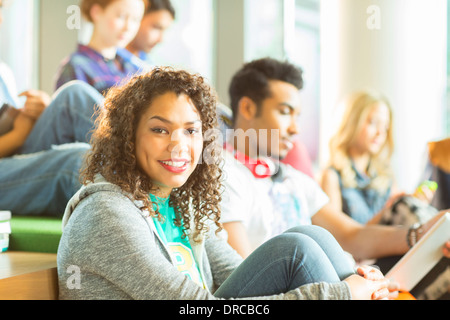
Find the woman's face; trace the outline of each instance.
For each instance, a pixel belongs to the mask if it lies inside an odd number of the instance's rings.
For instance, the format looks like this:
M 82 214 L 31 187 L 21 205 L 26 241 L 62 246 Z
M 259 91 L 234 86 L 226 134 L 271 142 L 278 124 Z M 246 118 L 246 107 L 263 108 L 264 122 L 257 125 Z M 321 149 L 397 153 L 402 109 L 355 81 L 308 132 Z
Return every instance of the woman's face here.
M 383 103 L 377 103 L 370 111 L 365 121 L 362 126 L 357 138 L 356 137 L 355 146 L 362 152 L 367 152 L 373 155 L 379 152 L 385 144 L 390 126 L 390 115 L 389 108 Z
M 94 25 L 95 32 L 100 35 L 105 46 L 116 47 L 125 47 L 135 36 L 139 28 L 144 11 L 144 4 L 142 0 L 118 0 L 111 2 L 107 7 L 103 8 L 95 4 L 91 10 L 91 15 Z
M 136 158 L 139 166 L 160 190 L 158 196 L 168 197 L 173 188 L 179 188 L 184 184 L 195 169 L 201 156 L 203 148 L 202 123 L 199 113 L 189 97 L 183 94 L 178 96 L 172 92 L 168 92 L 155 98 L 149 107 L 144 113 L 139 121 L 136 134 Z

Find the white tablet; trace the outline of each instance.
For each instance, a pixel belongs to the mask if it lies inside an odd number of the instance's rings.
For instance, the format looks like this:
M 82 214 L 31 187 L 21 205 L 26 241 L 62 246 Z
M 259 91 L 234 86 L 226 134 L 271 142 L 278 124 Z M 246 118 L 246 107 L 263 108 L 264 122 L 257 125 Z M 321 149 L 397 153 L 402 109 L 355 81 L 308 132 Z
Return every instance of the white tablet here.
M 450 213 L 448 212 L 436 222 L 422 237 L 397 263 L 384 277 L 392 279 L 400 285 L 400 290 L 409 292 L 415 287 L 440 260 L 443 256 L 442 249 L 446 241 L 450 240 Z

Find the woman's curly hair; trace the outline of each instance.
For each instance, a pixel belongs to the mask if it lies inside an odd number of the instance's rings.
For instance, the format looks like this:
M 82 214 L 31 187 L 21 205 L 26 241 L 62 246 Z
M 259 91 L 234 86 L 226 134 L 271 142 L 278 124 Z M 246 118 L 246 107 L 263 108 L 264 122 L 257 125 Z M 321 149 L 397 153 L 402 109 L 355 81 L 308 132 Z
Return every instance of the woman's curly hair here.
M 184 94 L 189 97 L 197 109 L 201 117 L 203 133 L 217 128 L 216 110 L 217 98 L 215 93 L 202 76 L 190 74 L 186 71 L 164 67 L 156 68 L 147 74 L 135 76 L 124 85 L 111 88 L 105 99 L 104 106 L 98 109 L 98 117 L 91 141 L 92 148 L 87 157 L 87 163 L 81 174 L 82 183 L 87 184 L 94 181 L 96 175 L 100 174 L 109 182 L 119 186 L 125 192 L 131 195 L 132 199 L 143 202 L 142 210 L 147 210 L 152 217 L 159 217 L 159 213 L 155 211 L 149 196 L 149 191 L 157 188 L 150 179 L 138 165 L 136 155 L 136 131 L 140 119 L 155 98 L 168 92 L 173 92 L 178 95 Z M 184 185 L 173 190 L 170 197 L 170 205 L 175 209 L 177 226 L 183 221 L 185 236 L 188 230 L 194 231 L 194 239 L 208 228 L 207 220 L 213 220 L 217 227 L 217 231 L 221 230 L 220 220 L 221 182 L 222 172 L 220 168 L 221 158 L 216 145 L 218 141 L 213 135 L 209 141 L 204 141 L 203 148 L 203 157 L 208 149 L 214 161 L 200 161 L 196 168 Z

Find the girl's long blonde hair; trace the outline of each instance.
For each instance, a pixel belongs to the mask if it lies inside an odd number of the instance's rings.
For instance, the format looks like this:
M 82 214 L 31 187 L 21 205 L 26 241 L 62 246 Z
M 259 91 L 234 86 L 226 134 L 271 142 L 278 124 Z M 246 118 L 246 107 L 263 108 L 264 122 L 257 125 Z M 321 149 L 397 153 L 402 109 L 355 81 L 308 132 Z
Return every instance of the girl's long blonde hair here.
M 382 103 L 387 106 L 390 116 L 390 124 L 387 133 L 386 140 L 379 152 L 371 157 L 368 170 L 368 173 L 372 180 L 369 187 L 381 192 L 385 192 L 392 183 L 392 174 L 390 162 L 394 147 L 393 136 L 393 120 L 392 109 L 388 101 L 385 97 L 378 93 L 366 91 L 361 91 L 353 94 L 348 97 L 345 102 L 345 108 L 341 123 L 335 135 L 331 138 L 329 146 L 330 150 L 330 165 L 340 173 L 342 181 L 344 187 L 351 188 L 357 187 L 356 178 L 356 173 L 352 166 L 352 162 L 349 155 L 349 149 L 354 143 L 371 110 L 378 104 Z

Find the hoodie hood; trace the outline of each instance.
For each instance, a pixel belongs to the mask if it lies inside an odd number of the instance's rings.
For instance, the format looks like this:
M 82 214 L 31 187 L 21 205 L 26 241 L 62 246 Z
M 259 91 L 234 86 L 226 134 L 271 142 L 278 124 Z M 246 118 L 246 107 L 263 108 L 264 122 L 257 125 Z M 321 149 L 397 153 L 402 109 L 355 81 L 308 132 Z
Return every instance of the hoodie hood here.
M 134 204 L 138 209 L 142 208 L 142 201 L 131 200 L 131 196 L 123 191 L 120 187 L 107 181 L 103 176 L 97 175 L 94 182 L 83 186 L 80 189 L 69 201 L 66 207 L 62 220 L 62 229 L 64 229 L 68 222 L 73 212 L 80 202 L 92 195 L 99 192 L 119 193 L 129 198 Z M 142 215 L 145 215 L 144 211 Z
M 125 192 L 118 186 L 109 182 L 101 175 L 97 175 L 92 183 L 82 186 L 78 192 L 70 199 L 66 207 L 62 220 L 62 230 L 64 230 L 75 209 L 82 201 L 96 193 L 104 193 L 105 198 L 111 197 L 111 194 L 119 194 L 129 199 L 137 209 L 138 209 L 142 216 L 148 220 L 148 222 L 154 229 L 154 225 L 152 219 L 147 219 L 151 216 L 147 210 L 142 210 L 143 206 L 143 202 L 139 200 L 134 200 L 130 193 Z M 195 237 L 191 229 L 187 230 L 188 235 L 191 241 L 194 239 L 202 243 L 208 230 L 217 230 L 215 225 L 211 220 L 207 220 L 207 228 L 198 234 L 195 231 Z

